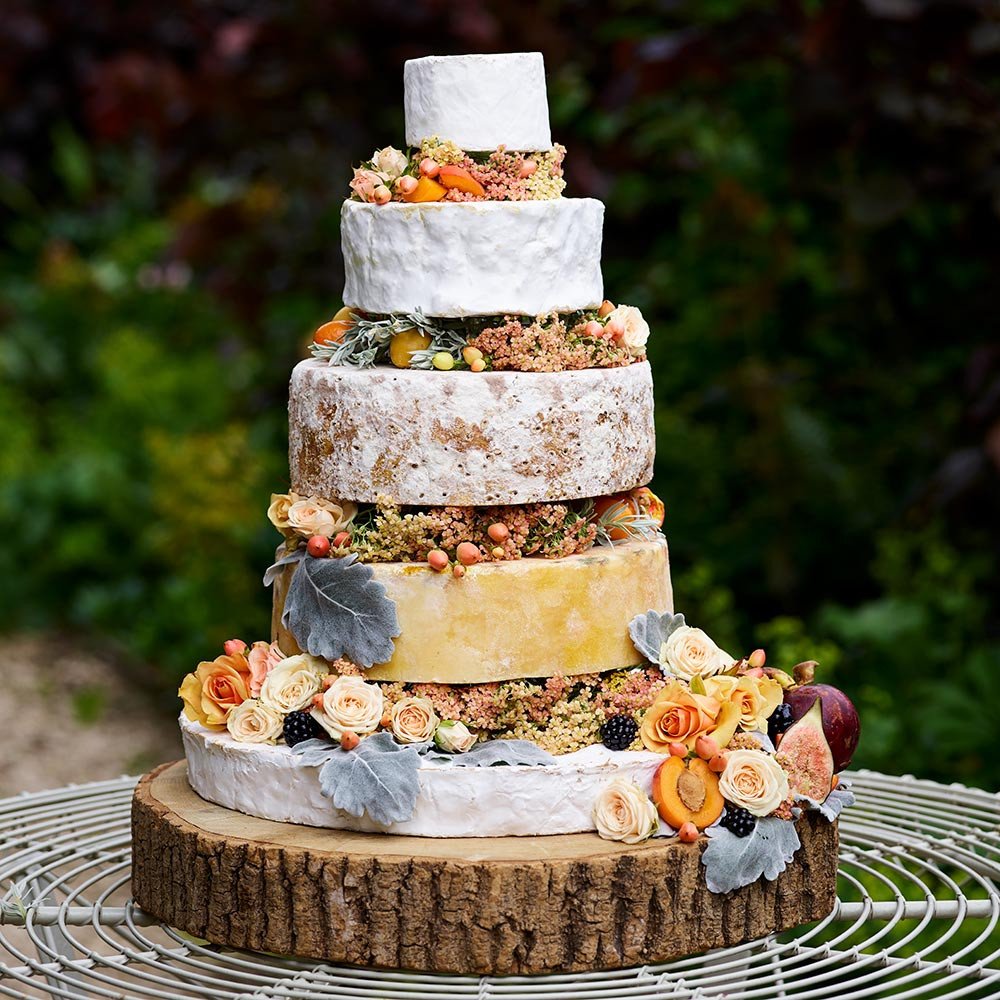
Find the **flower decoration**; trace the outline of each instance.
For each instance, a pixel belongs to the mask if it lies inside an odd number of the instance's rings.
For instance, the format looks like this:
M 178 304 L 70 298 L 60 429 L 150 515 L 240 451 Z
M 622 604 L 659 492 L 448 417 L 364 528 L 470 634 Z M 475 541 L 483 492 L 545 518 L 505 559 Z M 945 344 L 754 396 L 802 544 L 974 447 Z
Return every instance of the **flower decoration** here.
M 249 697 L 250 668 L 245 656 L 224 654 L 211 661 L 202 661 L 195 671 L 184 678 L 178 692 L 184 703 L 184 714 L 190 720 L 211 729 L 223 730 L 231 711 Z
M 593 807 L 592 818 L 598 833 L 602 838 L 630 844 L 640 843 L 657 832 L 659 825 L 657 809 L 647 795 L 639 786 L 623 778 L 612 780 L 601 792 Z
M 431 740 L 438 725 L 438 717 L 431 702 L 425 698 L 411 696 L 402 699 L 394 704 L 391 710 L 391 729 L 394 736 L 400 743 L 422 743 Z
M 250 678 L 250 695 L 255 698 L 259 696 L 262 685 L 267 676 L 276 665 L 286 658 L 276 642 L 270 643 L 259 641 L 254 643 L 246 653 L 249 666 Z
M 660 753 L 669 753 L 671 744 L 682 744 L 692 751 L 700 736 L 712 736 L 719 748 L 725 748 L 739 724 L 740 712 L 738 706 L 732 702 L 722 702 L 710 696 L 692 692 L 688 685 L 676 680 L 659 693 L 646 712 L 640 727 L 640 735 L 645 748 Z
M 384 698 L 381 688 L 376 684 L 365 682 L 360 676 L 339 676 L 322 696 L 320 704 L 313 707 L 311 714 L 333 739 L 340 739 L 346 731 L 362 736 L 375 732 L 381 722 L 384 709 Z
M 660 665 L 668 672 L 681 679 L 689 681 L 696 676 L 706 677 L 729 669 L 735 662 L 734 658 L 719 648 L 716 644 L 703 630 L 685 624 L 672 631 L 662 646 L 660 653 Z
M 307 654 L 301 654 L 284 659 L 270 670 L 264 679 L 260 691 L 260 700 L 263 705 L 281 713 L 305 710 L 311 703 L 314 696 L 320 692 L 327 669 L 325 662 Z
M 463 722 L 454 720 L 443 720 L 438 725 L 434 733 L 433 741 L 437 748 L 448 753 L 467 753 L 477 741 L 477 735 L 469 730 Z
M 758 750 L 741 749 L 729 752 L 726 756 L 726 764 L 719 781 L 719 789 L 725 800 L 740 808 L 744 808 L 757 817 L 766 816 L 775 811 L 789 796 L 789 786 L 788 775 L 773 756 Z
M 267 706 L 257 699 L 252 698 L 244 701 L 235 707 L 229 714 L 227 721 L 227 729 L 236 742 L 251 743 L 274 744 L 282 734 L 283 716 L 281 712 Z
M 729 676 L 714 676 L 704 679 L 706 693 L 722 702 L 731 702 L 738 707 L 740 714 L 739 728 L 746 731 L 766 731 L 768 724 L 767 720 L 782 701 L 783 691 L 779 683 L 767 676 L 759 677 L 744 675 L 739 677 Z

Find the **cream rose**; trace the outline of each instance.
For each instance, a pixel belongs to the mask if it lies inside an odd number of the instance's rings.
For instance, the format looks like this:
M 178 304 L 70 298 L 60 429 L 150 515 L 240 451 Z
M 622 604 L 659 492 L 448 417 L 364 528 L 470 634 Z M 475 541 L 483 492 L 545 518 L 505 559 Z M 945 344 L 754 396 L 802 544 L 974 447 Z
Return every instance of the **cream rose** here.
M 266 743 L 273 744 L 282 733 L 283 721 L 282 714 L 265 705 L 257 699 L 248 699 L 232 710 L 227 721 L 227 728 L 235 741 L 247 743 Z
M 661 647 L 659 664 L 674 675 L 688 681 L 697 675 L 705 677 L 721 672 L 732 666 L 735 661 L 733 657 L 721 650 L 707 634 L 700 629 L 685 625 L 675 629 Z
M 789 795 L 788 776 L 774 758 L 760 750 L 731 750 L 726 756 L 726 766 L 720 777 L 719 790 L 724 799 L 736 806 L 744 808 L 756 816 L 763 817 L 774 811 Z
M 391 728 L 394 736 L 400 743 L 421 743 L 431 739 L 439 721 L 432 704 L 428 699 L 416 697 L 405 697 L 396 703 L 391 709 Z
M 311 714 L 333 738 L 339 739 L 345 730 L 361 736 L 374 732 L 380 724 L 384 708 L 384 698 L 381 690 L 377 685 L 365 682 L 360 676 L 342 675 L 323 694 L 321 706 L 314 707 Z
M 759 678 L 745 675 L 741 677 L 725 676 L 708 677 L 705 681 L 706 693 L 722 702 L 732 702 L 740 709 L 740 728 L 746 731 L 767 731 L 767 720 L 777 706 L 783 699 L 782 687 L 768 676 Z
M 301 654 L 284 659 L 272 668 L 262 682 L 259 698 L 262 704 L 282 714 L 303 710 L 310 705 L 314 696 L 320 692 L 323 678 L 328 671 L 326 663 L 307 654 Z
M 298 534 L 307 538 L 316 535 L 332 537 L 347 527 L 355 515 L 357 508 L 353 503 L 339 504 L 313 496 L 303 500 L 299 500 L 291 504 L 287 513 L 289 526 Z
M 288 521 L 288 513 L 291 506 L 302 498 L 296 493 L 288 494 L 271 494 L 271 501 L 267 513 L 268 518 L 277 529 L 287 536 L 295 534 Z
M 636 357 L 644 354 L 649 335 L 649 328 L 640 311 L 637 307 L 625 305 L 618 305 L 607 317 L 607 322 L 618 321 L 624 329 L 621 342 L 631 356 Z
M 637 785 L 623 778 L 619 778 L 610 782 L 599 794 L 593 809 L 592 818 L 598 833 L 602 838 L 632 844 L 646 840 L 657 831 L 659 824 L 657 809 L 644 791 Z
M 376 151 L 372 158 L 372 164 L 383 181 L 389 182 L 395 180 L 406 170 L 409 160 L 402 151 L 390 146 Z
M 452 720 L 443 720 L 437 727 L 434 733 L 434 743 L 437 748 L 446 752 L 455 753 L 467 753 L 477 741 L 478 737 L 476 733 L 471 732 L 463 722 Z

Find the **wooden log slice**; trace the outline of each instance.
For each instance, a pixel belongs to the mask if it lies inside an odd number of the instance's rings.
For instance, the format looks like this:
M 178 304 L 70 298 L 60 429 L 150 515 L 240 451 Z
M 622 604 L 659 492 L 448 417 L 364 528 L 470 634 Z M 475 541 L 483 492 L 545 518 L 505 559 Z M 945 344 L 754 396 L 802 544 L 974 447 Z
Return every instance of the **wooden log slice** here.
M 668 960 L 722 946 L 729 946 L 825 917 L 835 904 L 838 838 L 836 826 L 810 813 L 798 822 L 802 846 L 785 872 L 775 882 L 762 881 L 722 896 L 707 891 L 699 856 L 706 838 L 690 846 L 671 838 L 630 846 L 604 841 L 595 834 L 491 839 L 438 839 L 331 831 L 253 818 L 204 801 L 189 788 L 184 761 L 163 765 L 139 781 L 133 801 L 133 893 L 138 905 L 165 923 L 218 944 L 349 964 L 468 974 L 530 974 L 618 968 Z

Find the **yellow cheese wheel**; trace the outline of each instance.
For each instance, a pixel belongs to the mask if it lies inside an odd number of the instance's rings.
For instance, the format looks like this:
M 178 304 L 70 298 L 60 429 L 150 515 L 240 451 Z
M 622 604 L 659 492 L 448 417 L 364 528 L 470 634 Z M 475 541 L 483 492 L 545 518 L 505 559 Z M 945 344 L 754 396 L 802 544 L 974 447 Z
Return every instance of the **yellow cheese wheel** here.
M 365 672 L 369 679 L 458 684 L 607 671 L 644 662 L 627 635 L 630 619 L 649 610 L 672 611 L 672 597 L 666 541 L 617 543 L 560 559 L 526 558 L 519 561 L 477 564 L 461 579 L 431 570 L 426 564 L 402 563 L 373 564 L 375 576 L 396 603 L 400 630 L 392 659 Z M 289 566 L 275 584 L 272 636 L 287 655 L 300 651 L 292 635 L 280 624 L 284 598 L 293 568 Z

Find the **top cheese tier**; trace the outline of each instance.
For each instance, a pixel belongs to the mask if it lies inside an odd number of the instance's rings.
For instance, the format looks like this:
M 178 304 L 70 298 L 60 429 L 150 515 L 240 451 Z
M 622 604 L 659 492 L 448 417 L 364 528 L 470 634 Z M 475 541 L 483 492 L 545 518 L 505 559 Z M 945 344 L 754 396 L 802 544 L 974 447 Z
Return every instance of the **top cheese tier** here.
M 520 151 L 546 150 L 552 146 L 543 59 L 540 52 L 427 57 L 406 61 L 404 68 L 405 131 L 407 144 L 417 146 L 425 137 L 438 136 L 471 151 L 487 151 L 501 146 Z

